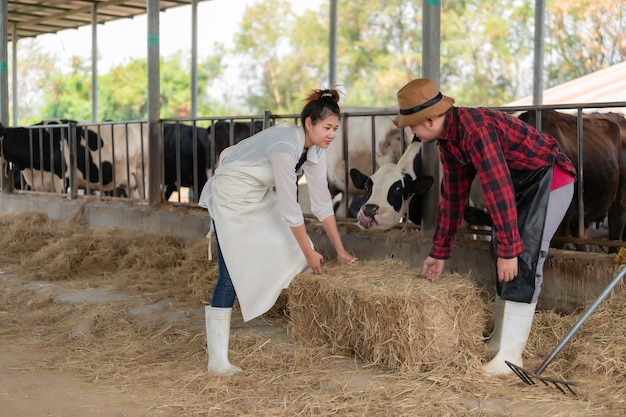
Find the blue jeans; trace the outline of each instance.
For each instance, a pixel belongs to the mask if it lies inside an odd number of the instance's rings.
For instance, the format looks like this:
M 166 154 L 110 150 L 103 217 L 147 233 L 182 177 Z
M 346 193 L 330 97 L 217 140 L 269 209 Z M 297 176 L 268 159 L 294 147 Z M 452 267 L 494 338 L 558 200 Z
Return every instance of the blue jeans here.
M 213 294 L 211 304 L 212 307 L 223 308 L 229 308 L 233 307 L 235 298 L 235 290 L 223 257 L 218 239 L 217 232 L 215 232 L 216 243 L 218 262 L 218 279 Z

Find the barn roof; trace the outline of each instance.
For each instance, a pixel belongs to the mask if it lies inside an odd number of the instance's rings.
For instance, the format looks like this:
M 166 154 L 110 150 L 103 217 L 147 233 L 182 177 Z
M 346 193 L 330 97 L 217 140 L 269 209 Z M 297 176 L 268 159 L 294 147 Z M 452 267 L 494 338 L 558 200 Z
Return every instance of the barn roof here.
M 92 6 L 97 5 L 97 20 L 99 24 L 110 21 L 142 15 L 147 13 L 147 0 L 8 0 L 7 6 L 8 24 L 7 30 L 8 34 L 8 40 L 12 41 L 14 24 L 18 39 L 53 33 L 68 29 L 72 29 L 92 24 Z M 190 5 L 192 0 L 159 0 L 159 7 L 160 11 L 179 6 Z
M 559 104 L 608 103 L 626 102 L 626 61 L 575 79 L 543 91 L 543 105 Z M 533 104 L 533 96 L 531 95 L 507 104 L 504 106 L 524 106 Z M 606 108 L 607 111 L 626 113 L 626 107 L 618 108 Z

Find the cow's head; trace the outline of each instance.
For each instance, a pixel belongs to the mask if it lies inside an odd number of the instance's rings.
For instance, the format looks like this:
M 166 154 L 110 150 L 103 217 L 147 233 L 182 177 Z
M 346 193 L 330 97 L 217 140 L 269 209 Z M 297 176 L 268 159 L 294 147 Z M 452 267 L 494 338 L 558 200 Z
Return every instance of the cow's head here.
M 370 177 L 362 173 L 357 169 L 351 169 L 350 176 L 355 187 L 365 191 L 365 200 L 357 213 L 357 223 L 362 229 L 387 230 L 399 223 L 401 219 L 408 214 L 408 218 L 411 222 L 419 224 L 421 220 L 421 201 L 419 197 L 432 186 L 434 179 L 430 176 L 421 176 L 421 143 L 415 141 L 407 149 L 397 164 L 391 163 L 384 164 Z

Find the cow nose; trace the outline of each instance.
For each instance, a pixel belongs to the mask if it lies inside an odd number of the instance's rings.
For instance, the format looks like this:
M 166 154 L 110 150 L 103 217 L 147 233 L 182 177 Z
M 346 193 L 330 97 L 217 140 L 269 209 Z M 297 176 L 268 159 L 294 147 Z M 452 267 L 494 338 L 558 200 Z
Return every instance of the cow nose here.
M 364 214 L 368 217 L 370 218 L 374 218 L 377 213 L 379 208 L 377 205 L 371 204 L 366 204 L 363 209 Z

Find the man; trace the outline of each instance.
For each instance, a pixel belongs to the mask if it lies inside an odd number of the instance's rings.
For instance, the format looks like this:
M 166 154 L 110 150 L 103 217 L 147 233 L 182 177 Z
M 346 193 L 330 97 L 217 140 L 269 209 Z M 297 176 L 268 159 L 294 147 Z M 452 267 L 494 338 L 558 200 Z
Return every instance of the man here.
M 400 89 L 397 94 L 400 111 L 394 122 L 398 128 L 410 127 L 412 132 L 425 142 L 438 142 L 443 170 L 440 207 L 438 212 L 432 247 L 423 265 L 423 274 L 431 281 L 437 280 L 443 271 L 445 260 L 450 257 L 455 234 L 462 220 L 464 208 L 468 201 L 470 186 L 476 176 L 479 180 L 485 203 L 493 223 L 493 240 L 497 271 L 494 331 L 488 343 L 488 351 L 496 356 L 482 367 L 485 375 L 505 375 L 513 372 L 504 361 L 523 366 L 522 356 L 532 325 L 533 318 L 543 279 L 543 268 L 550 242 L 572 199 L 576 172 L 573 164 L 560 150 L 556 140 L 507 113 L 483 108 L 455 107 L 453 98 L 442 95 L 430 79 L 414 79 Z

